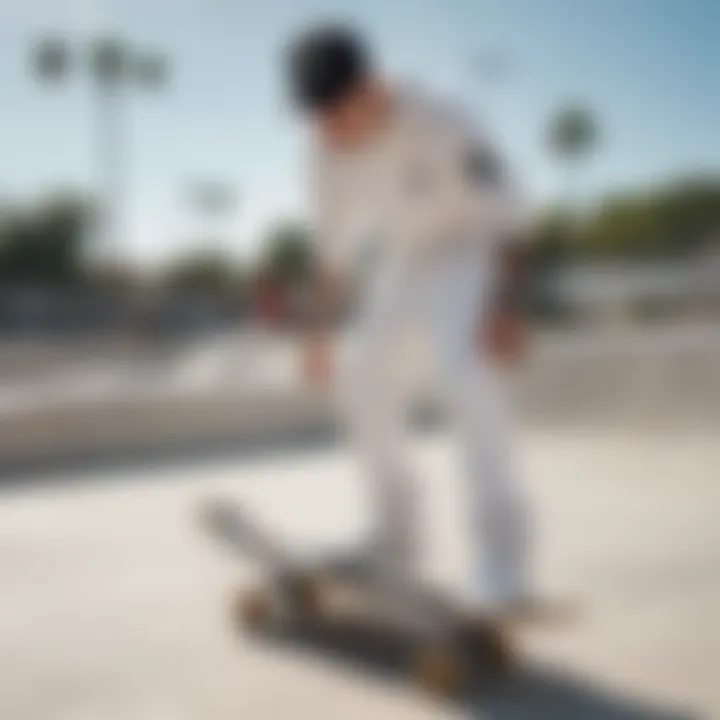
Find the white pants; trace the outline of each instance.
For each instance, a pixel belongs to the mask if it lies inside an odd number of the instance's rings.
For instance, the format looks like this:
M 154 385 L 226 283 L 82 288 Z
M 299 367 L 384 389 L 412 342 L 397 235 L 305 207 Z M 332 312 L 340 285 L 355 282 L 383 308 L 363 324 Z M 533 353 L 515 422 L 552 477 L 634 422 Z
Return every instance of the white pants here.
M 416 263 L 393 263 L 377 271 L 365 290 L 342 345 L 337 368 L 338 393 L 343 413 L 369 480 L 377 523 L 375 536 L 383 569 L 389 578 L 401 578 L 416 573 L 420 533 L 417 524 L 417 490 L 405 451 L 408 376 L 417 359 L 407 355 L 408 341 L 420 332 L 429 347 L 442 394 L 451 413 L 459 437 L 468 487 L 468 521 L 472 546 L 471 602 L 484 607 L 501 607 L 524 593 L 526 577 L 527 515 L 525 499 L 512 466 L 508 409 L 498 376 L 482 354 L 477 341 L 484 301 L 490 292 L 491 262 L 475 248 L 452 247 Z

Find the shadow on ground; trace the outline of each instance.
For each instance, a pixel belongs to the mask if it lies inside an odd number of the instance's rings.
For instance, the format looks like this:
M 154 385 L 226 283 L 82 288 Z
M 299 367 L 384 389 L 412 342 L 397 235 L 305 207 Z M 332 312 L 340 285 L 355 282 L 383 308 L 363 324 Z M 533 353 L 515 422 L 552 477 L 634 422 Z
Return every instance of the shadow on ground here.
M 656 720 L 695 720 L 696 716 L 690 712 L 660 707 L 645 699 L 636 698 L 599 685 L 587 679 L 572 675 L 562 669 L 536 666 L 522 670 L 517 677 L 507 681 L 504 687 L 490 688 L 478 693 L 467 703 L 470 717 L 479 720 Z
M 610 689 L 557 667 L 533 665 L 517 668 L 510 677 L 492 680 L 478 677 L 471 690 L 461 698 L 448 702 L 467 717 L 477 720 L 695 720 L 697 716 L 690 712 L 656 705 L 646 699 L 637 698 Z M 412 682 L 408 669 L 413 645 L 397 634 L 354 622 L 313 628 L 286 628 L 254 637 L 257 641 L 271 644 L 306 661 L 311 659 L 325 661 L 360 674 L 372 682 Z

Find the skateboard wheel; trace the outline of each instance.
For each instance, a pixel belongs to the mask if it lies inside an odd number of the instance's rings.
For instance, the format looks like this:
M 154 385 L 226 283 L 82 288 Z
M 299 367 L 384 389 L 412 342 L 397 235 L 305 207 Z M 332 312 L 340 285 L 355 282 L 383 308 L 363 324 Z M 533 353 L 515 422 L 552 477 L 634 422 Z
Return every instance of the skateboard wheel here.
M 242 628 L 253 631 L 259 631 L 268 626 L 273 616 L 273 608 L 271 600 L 267 593 L 259 588 L 251 591 L 245 591 L 238 594 L 234 602 L 233 613 L 236 623 Z
M 473 658 L 473 663 L 482 673 L 495 677 L 501 677 L 510 673 L 513 667 L 515 655 L 513 642 L 508 630 L 495 625 L 481 626 L 472 627 L 468 632 L 469 648 Z
M 489 672 L 496 676 L 503 677 L 508 675 L 512 672 L 516 659 L 515 648 L 511 638 L 506 633 L 498 632 L 494 637 L 489 644 L 488 653 L 488 664 Z
M 297 578 L 292 584 L 289 593 L 289 597 L 293 612 L 298 616 L 303 619 L 309 620 L 318 618 L 322 615 L 324 600 L 323 584 L 319 578 L 308 576 Z
M 467 683 L 467 669 L 459 654 L 448 647 L 437 646 L 422 649 L 417 656 L 414 670 L 417 681 L 427 691 L 433 695 L 441 697 L 451 697 L 462 691 Z

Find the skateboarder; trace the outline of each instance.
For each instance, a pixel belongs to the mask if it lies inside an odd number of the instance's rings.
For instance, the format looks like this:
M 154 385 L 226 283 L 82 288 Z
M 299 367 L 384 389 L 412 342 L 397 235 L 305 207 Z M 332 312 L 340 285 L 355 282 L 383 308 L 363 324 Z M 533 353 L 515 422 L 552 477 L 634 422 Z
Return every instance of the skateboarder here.
M 472 605 L 483 610 L 510 611 L 527 598 L 528 510 L 513 463 L 509 414 L 499 375 L 501 366 L 517 359 L 523 350 L 523 218 L 514 181 L 501 154 L 479 129 L 454 107 L 426 93 L 394 86 L 378 69 L 362 38 L 347 28 L 323 27 L 304 32 L 289 46 L 287 72 L 292 99 L 309 123 L 313 138 L 311 183 L 316 224 L 315 236 L 322 267 L 315 289 L 317 323 L 304 351 L 307 371 L 315 381 L 332 377 L 340 405 L 372 489 L 377 526 L 368 560 L 380 577 L 400 582 L 412 579 L 419 553 L 416 489 L 403 441 L 408 370 L 414 360 L 405 353 L 410 336 L 428 339 L 443 396 L 451 412 L 464 459 L 469 524 L 473 546 Z M 357 299 L 342 339 L 332 342 L 331 325 L 350 287 L 357 287 Z

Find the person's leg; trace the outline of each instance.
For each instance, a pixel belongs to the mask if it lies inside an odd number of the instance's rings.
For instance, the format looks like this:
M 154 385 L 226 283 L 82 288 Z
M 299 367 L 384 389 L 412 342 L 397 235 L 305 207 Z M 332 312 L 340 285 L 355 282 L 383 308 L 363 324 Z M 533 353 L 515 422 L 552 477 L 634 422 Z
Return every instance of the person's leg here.
M 440 261 L 430 277 L 432 304 L 431 308 L 436 352 L 443 387 L 457 426 L 467 477 L 472 555 L 471 602 L 494 610 L 521 600 L 527 591 L 528 513 L 526 498 L 514 465 L 509 401 L 504 395 L 501 378 L 478 346 L 477 340 L 484 299 L 489 294 L 490 268 L 488 262 L 472 251 L 460 249 Z
M 406 389 L 404 381 L 407 371 L 402 358 L 411 305 L 412 282 L 409 277 L 397 272 L 388 272 L 373 284 L 342 340 L 336 366 L 336 389 L 341 412 L 360 462 L 362 474 L 367 478 L 374 524 L 370 551 L 373 570 L 390 579 L 397 580 L 410 579 L 416 568 L 418 551 L 416 487 L 406 453 Z

